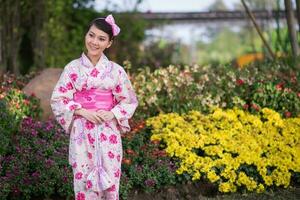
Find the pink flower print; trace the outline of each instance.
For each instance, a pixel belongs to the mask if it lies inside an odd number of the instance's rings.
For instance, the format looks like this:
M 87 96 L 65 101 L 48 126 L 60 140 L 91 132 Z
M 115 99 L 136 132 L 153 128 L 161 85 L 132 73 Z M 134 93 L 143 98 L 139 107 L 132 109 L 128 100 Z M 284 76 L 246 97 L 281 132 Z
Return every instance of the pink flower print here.
M 60 123 L 63 125 L 67 124 L 66 123 L 65 119 L 63 117 L 61 120 L 60 118 Z
M 107 140 L 107 136 L 103 133 L 101 133 L 100 136 L 100 141 L 102 142 Z
M 76 168 L 77 167 L 77 163 L 75 161 L 72 166 L 72 168 Z
M 73 88 L 73 86 L 71 82 L 68 82 L 66 86 L 66 87 L 68 90 L 72 90 Z
M 120 111 L 122 115 L 126 115 L 127 113 L 124 109 L 120 109 L 122 110 Z
M 82 86 L 82 91 L 85 91 L 87 88 L 87 83 L 84 83 Z
M 93 185 L 91 181 L 89 179 L 86 183 L 86 188 L 88 189 L 92 188 L 92 184 Z
M 90 75 L 93 77 L 97 77 L 97 76 L 99 73 L 99 71 L 95 68 L 91 71 Z
M 75 82 L 77 80 L 78 76 L 76 73 L 72 73 L 71 75 L 70 73 L 70 77 L 73 82 Z
M 121 158 L 120 154 L 118 154 L 117 157 L 117 161 L 120 162 Z
M 75 174 L 75 178 L 78 180 L 80 180 L 82 177 L 83 173 L 82 172 L 78 172 Z
M 75 110 L 77 107 L 77 105 L 73 105 L 75 104 L 71 105 L 70 104 L 69 108 L 71 111 Z
M 121 93 L 122 91 L 122 89 L 120 85 L 117 85 L 115 89 L 116 94 L 117 93 Z
M 110 151 L 108 153 L 109 158 L 112 159 L 114 158 L 114 154 Z
M 59 89 L 60 92 L 63 93 L 67 92 L 67 89 L 64 87 L 60 86 Z
M 113 135 L 109 136 L 109 140 L 111 144 L 117 144 L 117 137 L 114 133 Z
M 113 186 L 108 189 L 107 190 L 107 191 L 112 192 L 116 190 L 116 188 L 114 184 Z
M 65 104 L 65 105 L 69 103 L 71 101 L 69 99 L 65 98 L 63 100 L 63 104 Z
M 95 139 L 92 137 L 90 133 L 88 135 L 87 133 L 89 143 L 92 144 L 94 143 Z
M 86 121 L 85 126 L 88 130 L 90 130 L 94 128 L 95 126 L 95 124 L 89 121 Z
M 85 200 L 85 194 L 81 192 L 78 192 L 76 198 L 76 200 Z
M 88 101 L 91 101 L 93 99 L 89 96 L 87 96 L 84 98 Z
M 120 169 L 118 169 L 114 174 L 115 177 L 120 177 Z
M 92 159 L 92 153 L 88 152 L 88 158 L 91 159 Z

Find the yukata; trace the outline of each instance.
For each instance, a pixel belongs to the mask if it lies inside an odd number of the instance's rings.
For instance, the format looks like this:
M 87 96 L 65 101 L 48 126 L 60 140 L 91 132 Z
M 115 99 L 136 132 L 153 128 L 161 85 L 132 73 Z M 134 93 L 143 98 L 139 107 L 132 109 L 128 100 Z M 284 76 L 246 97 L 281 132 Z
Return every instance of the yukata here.
M 131 130 L 128 121 L 132 116 L 138 104 L 136 96 L 129 79 L 123 68 L 117 64 L 111 61 L 103 54 L 96 65 L 94 66 L 85 54 L 83 53 L 80 58 L 72 61 L 65 67 L 55 87 L 51 97 L 51 106 L 56 119 L 66 132 L 70 133 L 69 154 L 69 162 L 73 170 L 74 180 L 74 191 L 76 200 L 96 200 L 100 199 L 115 200 L 119 199 L 119 187 L 121 172 L 122 151 L 121 134 Z M 111 120 L 95 124 L 80 116 L 74 114 L 74 111 L 79 108 L 84 108 L 90 110 L 109 110 L 114 114 L 115 118 Z

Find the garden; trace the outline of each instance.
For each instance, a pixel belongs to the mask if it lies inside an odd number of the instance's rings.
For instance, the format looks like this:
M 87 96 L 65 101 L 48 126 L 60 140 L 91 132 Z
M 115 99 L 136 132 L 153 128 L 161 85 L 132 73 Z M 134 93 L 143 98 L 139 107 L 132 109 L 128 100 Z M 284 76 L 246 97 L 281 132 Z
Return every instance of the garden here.
M 300 93 L 299 88 L 300 72 L 293 69 L 293 64 L 288 60 L 281 59 L 275 62 L 268 61 L 252 64 L 242 69 L 224 65 L 217 68 L 209 66 L 184 66 L 180 68 L 172 65 L 152 71 L 148 68 L 143 68 L 139 72 L 131 74 L 131 79 L 139 100 L 139 107 L 131 123 L 132 130 L 122 136 L 124 155 L 122 162 L 122 174 L 120 192 L 122 200 L 132 196 L 134 192 L 154 193 L 172 186 L 190 184 L 205 184 L 200 189 L 206 191 L 209 196 L 237 193 L 262 193 L 286 188 L 299 187 L 300 179 Z M 34 95 L 26 96 L 21 89 L 30 80 L 31 76 L 17 76 L 6 74 L 1 85 L 1 152 L 1 168 L 0 195 L 2 199 L 62 198 L 73 199 L 71 167 L 67 164 L 68 142 L 69 137 L 54 120 L 40 121 L 38 117 L 41 113 L 38 100 Z
M 245 28 L 238 33 L 231 30 L 211 30 L 214 36 L 209 43 L 198 41 L 197 45 L 205 51 L 195 50 L 205 62 L 189 63 L 188 47 L 164 40 L 154 41 L 148 46 L 140 47 L 146 37 L 146 28 L 154 25 L 141 19 L 136 9 L 122 14 L 115 13 L 116 20 L 122 29 L 122 33 L 107 53 L 108 57 L 123 66 L 129 77 L 137 96 L 139 104 L 133 117 L 129 122 L 132 130 L 122 135 L 123 154 L 120 191 L 120 199 L 146 200 L 197 199 L 300 199 L 300 68 L 299 55 L 295 55 L 287 27 L 282 27 L 277 19 L 277 27 L 262 34 L 269 40 L 271 53 L 262 42 L 261 38 Z M 74 199 L 72 166 L 68 164 L 69 143 L 70 135 L 52 118 L 43 119 L 41 101 L 35 93 L 25 94 L 24 89 L 29 82 L 47 68 L 62 68 L 68 62 L 82 52 L 82 36 L 85 32 L 84 26 L 91 18 L 112 13 L 108 9 L 100 13 L 89 7 L 93 0 L 81 0 L 37 1 L 17 1 L 14 5 L 7 3 L 0 5 L 0 13 L 20 13 L 11 16 L 18 28 L 10 29 L 10 21 L 6 18 L 0 21 L 0 42 L 7 45 L 0 47 L 0 199 L 53 200 Z M 260 55 L 260 59 L 249 62 L 248 58 L 238 57 L 253 50 Z M 246 1 L 257 9 L 263 1 Z M 277 0 L 273 6 L 279 10 L 282 1 Z M 3 37 L 3 30 L 11 37 Z M 224 49 L 225 45 L 230 46 L 227 53 Z M 272 57 L 272 50 L 279 53 Z M 144 2 L 136 0 L 136 6 Z M 220 0 L 214 6 L 220 6 Z M 238 58 L 238 64 L 232 60 Z

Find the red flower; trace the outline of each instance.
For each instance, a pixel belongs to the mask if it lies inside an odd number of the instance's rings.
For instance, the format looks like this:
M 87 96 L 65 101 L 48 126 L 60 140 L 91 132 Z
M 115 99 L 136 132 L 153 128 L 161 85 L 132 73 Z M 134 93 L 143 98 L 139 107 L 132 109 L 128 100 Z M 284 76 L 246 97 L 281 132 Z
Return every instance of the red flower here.
M 107 191 L 112 192 L 116 190 L 116 188 L 114 184 L 113 186 L 108 189 L 107 190 Z
M 237 79 L 236 82 L 237 85 L 239 86 L 244 84 L 244 81 L 241 79 Z
M 246 111 L 247 110 L 249 109 L 249 105 L 248 104 L 244 104 L 243 107 Z
M 90 132 L 88 135 L 87 133 L 88 139 L 90 144 L 93 144 L 95 140 L 91 135 Z
M 284 83 L 282 82 L 280 83 L 278 83 L 275 87 L 278 91 L 282 90 L 284 85 Z
M 120 169 L 118 169 L 114 174 L 115 177 L 120 177 Z
M 286 111 L 285 110 L 284 114 L 286 118 L 292 117 L 290 116 L 292 115 L 291 112 L 287 111 Z
M 259 109 L 260 109 L 258 105 L 253 103 L 251 106 L 254 110 L 259 111 Z
M 298 92 L 297 96 L 300 98 L 300 92 Z

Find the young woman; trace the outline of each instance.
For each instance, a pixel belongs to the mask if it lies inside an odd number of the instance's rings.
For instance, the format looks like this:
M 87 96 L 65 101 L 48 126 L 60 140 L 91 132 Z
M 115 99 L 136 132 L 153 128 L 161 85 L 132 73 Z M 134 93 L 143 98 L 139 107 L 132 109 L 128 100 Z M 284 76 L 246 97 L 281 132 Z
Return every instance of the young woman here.
M 105 18 L 97 18 L 92 21 L 85 36 L 85 41 L 86 53 L 82 53 L 81 57 L 70 62 L 64 69 L 59 80 L 54 89 L 51 99 L 51 106 L 57 120 L 70 136 L 69 157 L 69 163 L 72 165 L 74 177 L 74 190 L 76 200 L 81 200 L 104 199 L 115 200 L 119 198 L 119 185 L 121 173 L 122 150 L 122 146 L 120 134 L 130 130 L 128 121 L 132 116 L 138 104 L 136 96 L 131 84 L 126 73 L 122 67 L 108 59 L 103 53 L 104 50 L 112 45 L 113 38 L 120 33 L 120 29 L 116 24 L 112 15 L 110 15 Z

